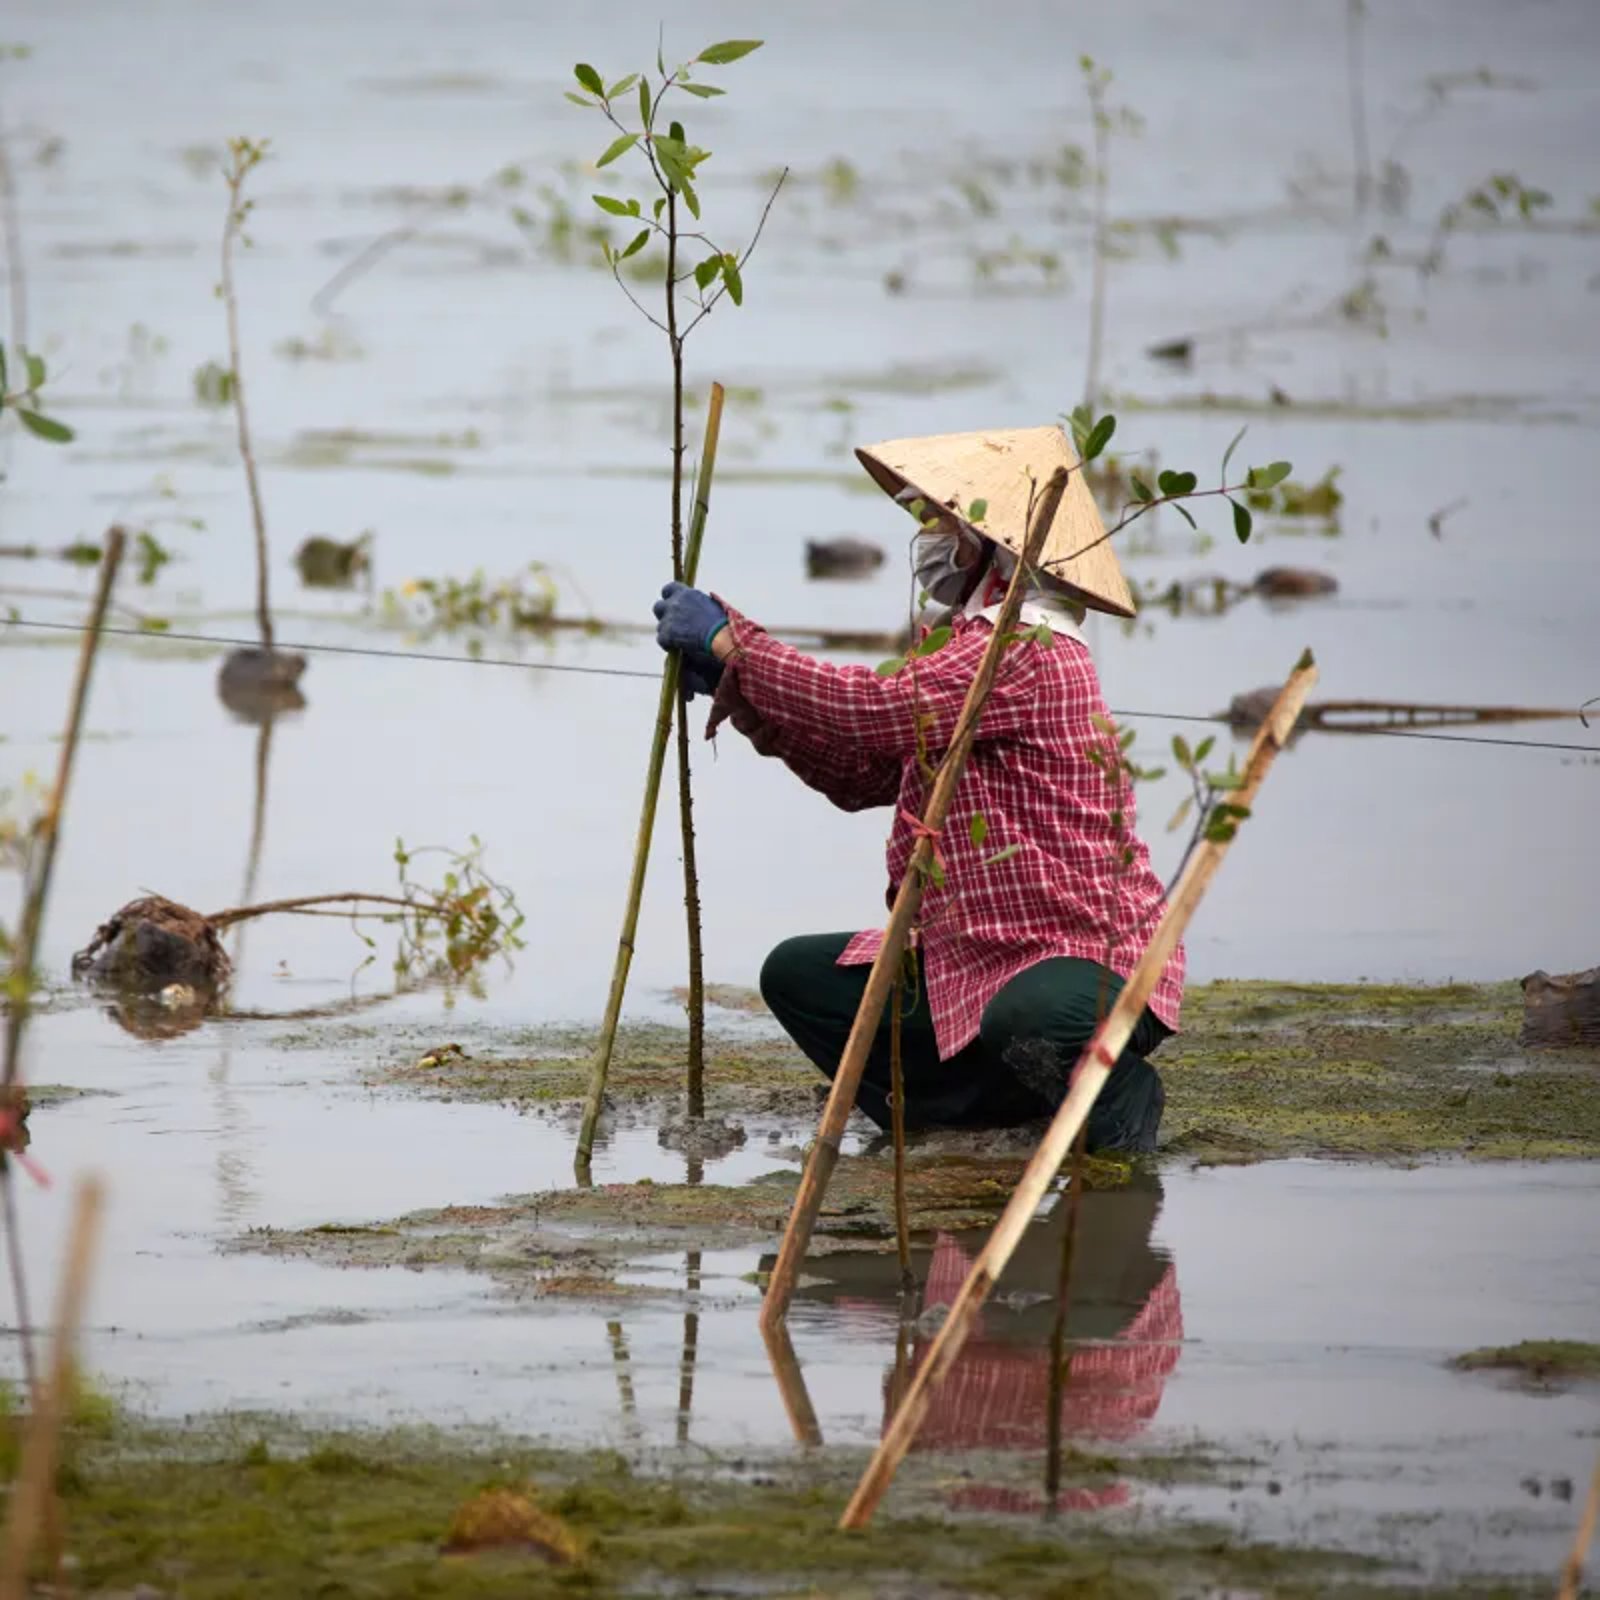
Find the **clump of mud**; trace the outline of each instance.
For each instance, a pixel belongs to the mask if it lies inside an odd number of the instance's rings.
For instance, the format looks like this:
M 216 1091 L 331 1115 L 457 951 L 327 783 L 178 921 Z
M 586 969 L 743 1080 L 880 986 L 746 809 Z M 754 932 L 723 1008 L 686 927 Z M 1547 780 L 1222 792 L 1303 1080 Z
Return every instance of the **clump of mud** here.
M 192 1027 L 227 986 L 232 968 L 216 926 L 205 915 L 156 894 L 127 903 L 97 929 L 89 944 L 72 957 L 73 976 L 114 989 L 119 997 L 118 1020 L 142 1037 L 168 1037 Z

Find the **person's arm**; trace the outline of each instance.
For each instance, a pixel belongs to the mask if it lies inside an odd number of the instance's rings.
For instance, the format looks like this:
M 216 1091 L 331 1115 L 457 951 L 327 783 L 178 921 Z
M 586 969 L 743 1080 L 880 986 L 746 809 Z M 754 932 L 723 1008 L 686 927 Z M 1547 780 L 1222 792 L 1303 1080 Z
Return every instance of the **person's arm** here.
M 898 798 L 903 764 L 893 757 L 871 755 L 817 739 L 763 717 L 741 692 L 736 674 L 723 674 L 706 731 L 710 738 L 725 718 L 764 756 L 780 759 L 801 781 L 822 794 L 841 809 L 853 812 L 893 803 Z
M 740 693 L 761 716 L 808 742 L 900 762 L 917 755 L 919 716 L 925 750 L 933 756 L 947 747 L 989 637 L 987 628 L 969 627 L 941 649 L 886 677 L 863 665 L 832 666 L 773 639 L 757 625 L 724 604 L 729 622 L 710 640 L 711 651 L 724 666 L 723 683 L 735 678 Z M 1036 717 L 1037 651 L 1031 645 L 1005 649 L 978 728 L 979 738 L 1001 738 L 1023 732 Z

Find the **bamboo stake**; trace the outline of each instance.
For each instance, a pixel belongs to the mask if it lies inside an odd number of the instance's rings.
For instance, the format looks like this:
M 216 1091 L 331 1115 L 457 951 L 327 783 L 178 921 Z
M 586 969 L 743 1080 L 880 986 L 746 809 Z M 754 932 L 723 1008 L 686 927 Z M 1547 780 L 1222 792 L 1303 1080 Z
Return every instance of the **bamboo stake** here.
M 21 1032 L 30 1004 L 31 981 L 69 786 L 102 627 L 125 548 L 125 531 L 116 525 L 108 533 L 87 630 L 82 635 L 74 687 L 54 785 L 47 810 L 37 826 L 42 851 L 23 912 L 14 949 L 12 975 L 15 991 L 10 998 L 5 1045 L 4 1084 L 8 1088 L 14 1084 L 18 1073 Z
M 891 1069 L 891 1112 L 894 1164 L 894 1205 L 901 1294 L 908 1294 L 915 1285 L 910 1256 L 910 1235 L 906 1185 L 906 1162 L 903 1067 L 901 1046 L 904 971 L 895 980 L 891 997 L 890 1065 Z
M 1557 1600 L 1578 1600 L 1583 1572 L 1588 1550 L 1600 1517 L 1600 1462 L 1597 1462 L 1586 1503 L 1568 1556 L 1563 1566 Z
M 677 651 L 667 653 L 651 747 L 628 899 L 599 1041 L 593 1061 L 575 1163 L 580 1181 L 587 1176 L 632 957 L 668 739 L 678 701 L 681 658 Z M 710 486 L 715 464 L 724 397 L 723 386 L 712 383 L 705 436 L 684 563 L 684 582 L 694 584 L 709 507 Z
M 1116 1002 L 1080 1056 L 1069 1091 L 961 1289 L 841 1519 L 841 1529 L 861 1528 L 869 1520 L 927 1414 L 932 1392 L 948 1372 L 969 1335 L 992 1286 L 998 1280 L 1058 1172 L 1112 1068 L 1127 1043 L 1165 966 L 1228 851 L 1228 839 L 1206 839 L 1194 852 L 1149 943 Z M 1231 802 L 1249 808 L 1278 752 L 1284 747 L 1317 673 L 1308 650 L 1293 671 L 1251 747 L 1240 788 L 1231 795 Z
M 34 1544 L 51 1516 L 61 1429 L 75 1379 L 74 1347 L 86 1297 L 90 1269 L 99 1231 L 104 1195 L 99 1178 L 89 1177 L 78 1186 L 58 1306 L 56 1332 L 50 1373 L 28 1420 L 18 1472 L 8 1512 L 0 1561 L 0 1600 L 23 1600 Z
M 1055 1517 L 1060 1488 L 1063 1423 L 1062 1413 L 1070 1376 L 1070 1359 L 1067 1349 L 1067 1332 L 1071 1300 L 1071 1288 L 1084 1189 L 1086 1133 L 1081 1129 L 1072 1147 L 1072 1168 L 1067 1202 L 1068 1208 L 1058 1275 L 1056 1312 L 1050 1341 L 1045 1488 L 1045 1516 Z
M 793 1344 L 786 1327 L 782 1323 L 761 1329 L 768 1355 L 796 1442 L 806 1447 L 819 1447 L 825 1442 Z
M 1067 469 L 1058 468 L 1037 498 L 1025 545 L 937 775 L 922 822 L 926 832 L 919 837 L 904 875 L 824 1110 L 763 1304 L 761 1320 L 764 1329 L 784 1319 L 826 1189 L 839 1157 L 841 1140 L 890 989 L 903 958 L 909 933 L 919 911 L 923 879 L 931 864 L 933 839 L 943 826 L 974 741 L 977 724 L 1020 610 L 1023 595 L 1068 482 Z

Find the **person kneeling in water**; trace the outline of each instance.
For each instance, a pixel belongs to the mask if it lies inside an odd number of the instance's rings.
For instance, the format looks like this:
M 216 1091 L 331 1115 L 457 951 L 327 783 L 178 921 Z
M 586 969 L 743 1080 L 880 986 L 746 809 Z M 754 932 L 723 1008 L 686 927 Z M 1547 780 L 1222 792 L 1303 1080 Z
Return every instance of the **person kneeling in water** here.
M 1153 934 L 1166 900 L 1135 827 L 1135 809 L 1081 625 L 1086 607 L 1131 617 L 1134 603 L 1064 433 L 1054 427 L 893 441 L 856 452 L 876 482 L 920 519 L 914 558 L 919 587 L 952 611 L 948 642 L 889 677 L 863 665 L 832 666 L 781 643 L 718 597 L 673 582 L 655 605 L 660 646 L 682 652 L 687 689 L 714 694 L 708 737 L 724 719 L 841 808 L 895 807 L 887 854 L 890 905 L 914 851 L 931 772 L 946 750 L 1023 546 L 1031 497 L 1059 465 L 1073 469 L 1021 612 L 1021 627 L 1036 631 L 1005 649 L 939 844 L 940 869 L 924 887 L 916 945 L 916 983 L 901 1007 L 906 1126 L 910 1129 L 1007 1127 L 1049 1116 L 1065 1096 L 1071 1069 Z M 766 1004 L 809 1059 L 831 1079 L 843 1052 L 882 933 L 809 934 L 784 940 L 766 958 L 759 985 Z M 1165 1094 L 1149 1055 L 1178 1028 L 1185 959 L 1177 948 L 1087 1122 L 1090 1151 L 1154 1150 Z M 891 1125 L 888 1010 L 870 1052 L 856 1104 L 882 1128 Z

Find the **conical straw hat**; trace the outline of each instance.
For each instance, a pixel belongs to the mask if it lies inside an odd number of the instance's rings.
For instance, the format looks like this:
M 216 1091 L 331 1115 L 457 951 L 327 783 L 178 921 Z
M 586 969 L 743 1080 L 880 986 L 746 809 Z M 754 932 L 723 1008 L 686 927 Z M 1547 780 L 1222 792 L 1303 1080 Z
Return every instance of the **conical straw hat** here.
M 948 507 L 963 516 L 973 500 L 984 499 L 988 506 L 978 530 L 1020 556 L 1025 546 L 1030 493 L 1040 492 L 1058 466 L 1071 469 L 1068 485 L 1043 548 L 1042 565 L 1051 576 L 1072 586 L 1086 606 L 1125 617 L 1135 616 L 1136 606 L 1072 447 L 1060 427 L 1048 426 L 1025 429 L 962 433 L 894 440 L 856 449 L 862 465 L 892 498 L 910 486 L 930 503 Z

